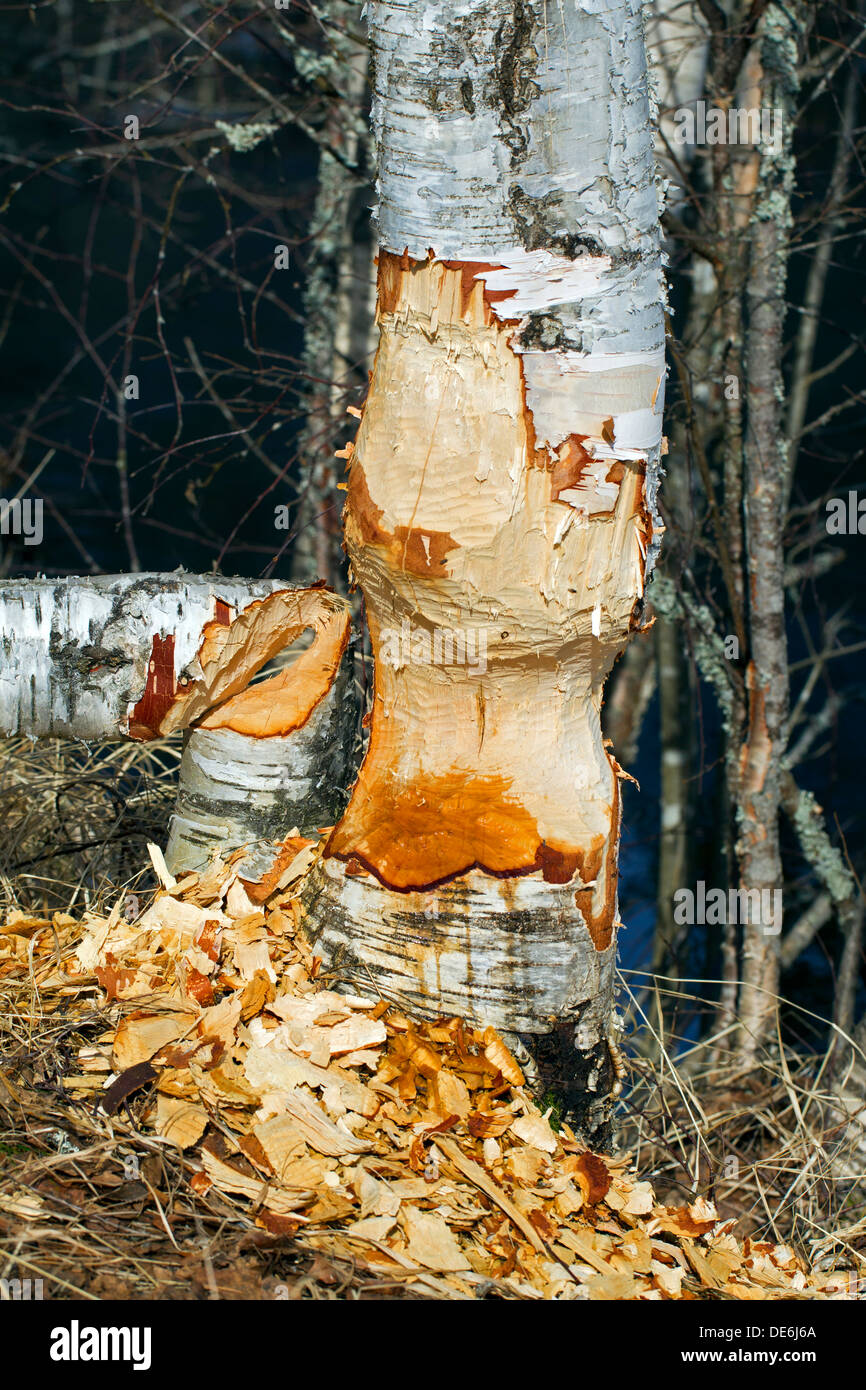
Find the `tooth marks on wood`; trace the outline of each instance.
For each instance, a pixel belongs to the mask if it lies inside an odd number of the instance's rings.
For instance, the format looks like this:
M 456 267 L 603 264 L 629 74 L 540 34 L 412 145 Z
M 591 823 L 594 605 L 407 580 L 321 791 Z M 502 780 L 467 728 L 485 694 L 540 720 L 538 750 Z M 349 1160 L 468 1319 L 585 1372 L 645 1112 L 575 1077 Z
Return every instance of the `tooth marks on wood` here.
M 187 741 L 179 779 L 179 799 L 172 835 L 186 814 L 184 868 L 201 867 L 214 851 L 261 839 L 279 841 L 294 824 L 329 825 L 342 808 L 354 763 L 354 686 L 342 677 L 350 624 L 346 602 L 324 589 L 291 590 L 279 582 L 189 575 L 176 573 L 0 582 L 0 639 L 6 678 L 0 685 L 0 733 L 7 735 L 146 740 L 212 721 L 225 732 L 206 775 L 194 755 L 208 731 L 197 727 Z M 254 674 L 308 626 L 317 633 L 312 647 L 293 663 L 234 703 Z

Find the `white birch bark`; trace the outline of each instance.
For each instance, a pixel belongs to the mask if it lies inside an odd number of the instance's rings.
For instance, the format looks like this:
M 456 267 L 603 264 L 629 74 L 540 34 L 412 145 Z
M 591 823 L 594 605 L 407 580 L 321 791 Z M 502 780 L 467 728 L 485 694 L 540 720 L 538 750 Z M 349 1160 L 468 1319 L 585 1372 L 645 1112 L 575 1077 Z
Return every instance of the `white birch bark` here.
M 0 733 L 9 736 L 150 740 L 181 729 L 190 730 L 180 769 L 178 801 L 170 832 L 168 859 L 173 870 L 201 867 L 214 852 L 253 843 L 259 847 L 242 865 L 242 872 L 265 883 L 280 840 L 296 826 L 302 833 L 328 823 L 340 805 L 340 789 L 348 782 L 353 729 L 342 657 L 349 631 L 346 603 L 327 590 L 290 590 L 279 582 L 192 576 L 180 573 L 5 581 L 0 587 Z M 313 646 L 290 667 L 248 689 L 253 675 L 309 626 L 316 634 Z
M 663 286 L 641 7 L 636 1 L 382 0 L 369 5 L 379 170 L 379 350 L 349 475 L 345 537 L 354 572 L 364 591 L 377 671 L 370 746 L 350 803 L 308 894 L 308 927 L 327 963 L 428 1015 L 449 1010 L 530 1038 L 549 1075 L 595 1131 L 604 1121 L 617 908 L 618 768 L 603 745 L 599 717 L 603 681 L 637 621 L 660 533 L 656 507 L 664 376 Z M 436 660 L 436 634 L 458 634 L 483 661 Z M 408 650 L 393 637 L 406 623 L 411 635 Z

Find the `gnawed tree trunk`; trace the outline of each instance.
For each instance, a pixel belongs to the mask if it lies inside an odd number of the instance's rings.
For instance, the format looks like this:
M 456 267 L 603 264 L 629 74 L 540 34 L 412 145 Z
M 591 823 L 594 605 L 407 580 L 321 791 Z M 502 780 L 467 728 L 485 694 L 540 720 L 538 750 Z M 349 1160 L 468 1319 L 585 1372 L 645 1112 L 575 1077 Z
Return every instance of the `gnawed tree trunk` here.
M 177 805 L 171 826 L 167 858 L 173 871 L 201 867 L 213 853 L 251 845 L 239 871 L 263 896 L 278 879 L 291 848 L 279 844 L 295 826 L 302 834 L 331 823 L 344 803 L 340 793 L 350 779 L 353 727 L 347 666 L 343 658 L 350 630 L 346 602 L 326 589 L 290 589 L 278 582 L 200 577 L 180 573 L 5 581 L 0 588 L 0 733 L 9 736 L 150 740 L 181 730 L 189 730 L 180 768 Z M 254 675 L 308 628 L 314 632 L 313 644 L 287 667 L 251 686 Z
M 329 970 L 427 1016 L 455 1012 L 517 1036 L 587 1133 L 602 1134 L 613 1067 L 609 1050 L 616 941 L 620 770 L 602 742 L 599 719 L 603 681 L 639 618 L 648 567 L 659 540 L 655 514 L 664 372 L 660 250 L 640 4 L 583 0 L 553 12 L 541 3 L 471 0 L 457 10 L 445 0 L 395 0 L 368 6 L 375 72 L 374 117 L 379 169 L 379 349 L 349 475 L 345 542 L 365 601 L 377 671 L 369 748 L 350 803 L 308 888 L 308 929 Z

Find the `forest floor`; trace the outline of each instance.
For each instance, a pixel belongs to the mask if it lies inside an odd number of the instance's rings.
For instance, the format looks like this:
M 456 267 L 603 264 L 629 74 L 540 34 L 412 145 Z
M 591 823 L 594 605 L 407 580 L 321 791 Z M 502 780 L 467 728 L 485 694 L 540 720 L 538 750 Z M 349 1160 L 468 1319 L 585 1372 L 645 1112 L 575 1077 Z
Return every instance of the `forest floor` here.
M 748 1075 L 708 1040 L 680 1042 L 668 1030 L 696 1037 L 688 1010 L 704 1007 L 698 988 L 624 979 L 630 1063 L 614 1155 L 591 1154 L 554 1111 L 536 1106 L 516 1060 L 498 1036 L 449 1018 L 425 1024 L 375 999 L 334 994 L 298 928 L 298 892 L 312 853 L 303 849 L 267 904 L 251 902 L 230 861 L 175 882 L 144 849 L 149 827 L 163 822 L 176 749 L 157 748 L 144 770 L 115 752 L 81 751 L 72 765 L 41 746 L 6 750 L 5 908 L 0 909 L 0 1278 L 42 1279 L 46 1297 L 81 1299 L 413 1298 L 418 1299 L 798 1299 L 858 1297 L 866 1251 L 866 1209 L 858 1126 L 841 1110 L 825 1052 L 780 1041 Z M 138 801 L 138 827 L 113 839 L 106 828 L 132 816 Z

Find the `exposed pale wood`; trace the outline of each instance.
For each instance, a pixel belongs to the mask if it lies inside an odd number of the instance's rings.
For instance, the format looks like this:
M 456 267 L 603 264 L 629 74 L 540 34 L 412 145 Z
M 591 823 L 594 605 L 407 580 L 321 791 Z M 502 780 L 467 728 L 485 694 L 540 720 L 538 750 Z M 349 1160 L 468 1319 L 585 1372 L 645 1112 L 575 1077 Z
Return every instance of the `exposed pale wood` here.
M 453 1011 L 535 1039 L 556 1056 L 556 1084 L 579 1093 L 599 1123 L 610 1076 L 607 1036 L 612 1001 L 620 775 L 601 738 L 599 714 L 604 679 L 636 623 L 661 533 L 656 508 L 664 376 L 661 259 L 641 11 L 637 0 L 578 0 L 551 17 L 541 0 L 514 7 L 508 0 L 382 0 L 369 6 L 379 178 L 378 352 L 360 429 L 350 456 L 345 538 L 354 576 L 363 589 L 377 672 L 369 747 L 356 788 L 306 891 L 307 927 L 328 970 L 426 1014 Z

